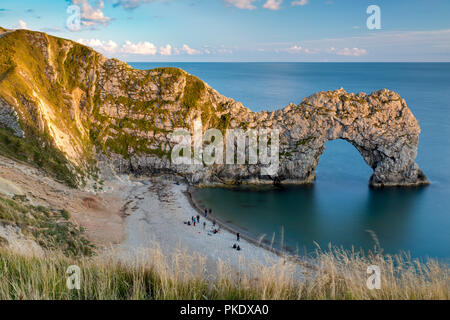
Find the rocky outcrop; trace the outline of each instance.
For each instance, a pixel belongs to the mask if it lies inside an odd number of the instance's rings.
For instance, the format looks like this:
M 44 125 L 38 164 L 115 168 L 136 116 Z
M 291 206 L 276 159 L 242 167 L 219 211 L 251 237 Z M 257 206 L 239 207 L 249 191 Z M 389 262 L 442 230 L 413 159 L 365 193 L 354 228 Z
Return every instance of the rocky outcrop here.
M 356 95 L 348 93 L 342 89 L 335 91 L 321 92 L 307 98 L 300 105 L 291 105 L 282 110 L 273 112 L 253 113 L 236 103 L 229 109 L 230 122 L 228 129 L 239 128 L 244 124 L 246 128 L 253 129 L 266 128 L 271 129 L 278 128 L 280 132 L 280 162 L 277 174 L 273 176 L 266 176 L 261 173 L 262 165 L 246 165 L 180 166 L 172 165 L 167 156 L 161 158 L 145 155 L 136 155 L 125 161 L 122 157 L 115 157 L 116 167 L 121 170 L 145 174 L 161 171 L 172 171 L 186 176 L 192 183 L 205 185 L 247 183 L 251 184 L 274 183 L 290 183 L 297 184 L 312 183 L 315 178 L 315 169 L 328 141 L 339 139 L 346 140 L 356 148 L 374 172 L 370 180 L 370 185 L 375 187 L 392 186 L 414 186 L 428 184 L 428 181 L 415 162 L 417 151 L 420 128 L 417 121 L 399 95 L 386 89 L 368 95 L 363 93 Z M 160 143 L 171 143 L 168 138 Z
M 71 153 L 69 159 L 76 163 L 93 159 L 72 159 L 78 154 L 91 154 L 102 158 L 102 164 L 107 159 L 117 171 L 141 174 L 152 174 L 160 172 L 169 172 L 183 176 L 192 183 L 201 185 L 240 183 L 312 183 L 315 178 L 315 170 L 327 140 L 344 139 L 356 148 L 374 172 L 370 180 L 371 186 L 415 186 L 429 183 L 415 162 L 420 132 L 420 127 L 403 99 L 397 94 L 385 89 L 369 94 L 351 94 L 342 89 L 318 93 L 278 111 L 255 113 L 246 108 L 240 103 L 223 96 L 199 79 L 181 70 L 172 68 L 162 68 L 146 71 L 133 69 L 126 64 L 114 59 L 107 59 L 93 50 L 73 42 L 27 31 L 21 31 L 35 55 L 39 55 L 39 67 L 32 72 L 42 72 L 45 83 L 21 92 L 0 91 L 0 96 L 9 101 L 19 101 L 16 107 L 24 122 L 33 125 L 33 119 L 46 119 L 35 115 L 44 113 L 62 117 L 62 122 L 42 123 L 39 128 L 50 128 L 60 136 L 64 133 L 71 137 L 64 140 L 53 137 L 59 150 L 81 150 Z M 228 129 L 280 130 L 279 166 L 276 173 L 269 176 L 264 171 L 265 165 L 260 163 L 236 165 L 216 164 L 211 166 L 174 164 L 171 158 L 171 152 L 176 144 L 172 133 L 177 127 L 193 131 L 195 120 L 201 120 L 204 132 L 210 128 L 217 128 L 225 135 Z M 25 78 L 26 87 L 31 85 L 26 79 L 27 70 L 21 70 L 17 61 L 16 75 Z M 3 41 L 10 41 L 16 31 L 0 38 L 0 47 Z M 33 110 L 33 106 L 39 106 L 38 110 Z M 44 88 L 52 88 L 51 93 Z
M 0 99 L 0 126 L 2 126 L 11 129 L 14 135 L 18 137 L 23 138 L 26 136 L 21 128 L 19 121 L 19 117 L 16 111 L 10 106 L 5 102 Z
M 343 89 L 335 91 L 318 93 L 306 99 L 298 106 L 293 105 L 279 112 L 275 117 L 279 126 L 283 128 L 284 143 L 292 154 L 283 161 L 280 175 L 288 179 L 297 178 L 308 181 L 312 180 L 319 158 L 324 150 L 324 144 L 330 140 L 343 139 L 352 144 L 360 153 L 366 162 L 374 171 L 370 181 L 371 186 L 408 186 L 426 184 L 428 181 L 415 162 L 420 132 L 420 127 L 403 99 L 397 94 L 386 89 L 375 92 L 370 95 L 360 93 L 356 95 L 347 93 Z
M 0 223 L 0 248 L 6 248 L 12 252 L 20 255 L 36 257 L 44 257 L 45 253 L 43 248 L 37 244 L 35 240 L 31 239 L 22 233 L 22 230 L 17 226 Z

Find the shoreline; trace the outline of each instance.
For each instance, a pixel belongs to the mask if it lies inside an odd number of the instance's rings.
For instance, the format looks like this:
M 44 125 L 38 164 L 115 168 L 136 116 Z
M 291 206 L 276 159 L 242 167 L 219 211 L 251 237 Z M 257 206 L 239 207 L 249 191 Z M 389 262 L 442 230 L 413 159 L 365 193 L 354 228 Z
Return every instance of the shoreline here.
M 142 250 L 160 248 L 162 253 L 170 260 L 174 258 L 181 252 L 190 257 L 201 257 L 203 263 L 201 267 L 210 275 L 217 274 L 221 264 L 229 265 L 240 272 L 251 271 L 251 268 L 257 265 L 273 266 L 277 264 L 288 264 L 297 270 L 299 275 L 309 271 L 302 264 L 289 256 L 273 250 L 266 246 L 260 245 L 251 238 L 243 235 L 238 243 L 234 230 L 216 218 L 216 226 L 220 225 L 220 231 L 214 235 L 212 220 L 204 217 L 195 205 L 188 191 L 190 187 L 183 180 L 167 176 L 160 176 L 143 179 L 133 179 L 136 183 L 129 191 L 129 197 L 124 222 L 125 235 L 124 240 L 116 247 L 119 251 L 114 254 L 117 258 L 131 259 Z M 192 216 L 201 215 L 200 223 L 195 226 L 186 224 Z M 242 250 L 238 251 L 232 248 L 233 244 L 239 244 Z M 202 226 L 205 221 L 207 226 Z
M 223 229 L 235 235 L 239 232 L 240 234 L 240 238 L 245 240 L 250 243 L 260 248 L 276 255 L 281 258 L 285 259 L 298 264 L 304 267 L 316 270 L 316 267 L 297 254 L 294 253 L 289 247 L 285 246 L 283 250 L 274 247 L 269 244 L 268 240 L 262 239 L 264 240 L 260 241 L 251 236 L 248 232 L 240 228 L 217 217 L 213 214 L 212 216 L 221 229 Z M 187 185 L 187 189 L 185 195 L 193 209 L 197 211 L 203 219 L 207 219 L 212 222 L 211 216 L 209 215 L 205 218 L 204 216 L 204 212 L 199 204 L 195 200 L 193 195 L 193 191 L 196 187 L 191 185 Z

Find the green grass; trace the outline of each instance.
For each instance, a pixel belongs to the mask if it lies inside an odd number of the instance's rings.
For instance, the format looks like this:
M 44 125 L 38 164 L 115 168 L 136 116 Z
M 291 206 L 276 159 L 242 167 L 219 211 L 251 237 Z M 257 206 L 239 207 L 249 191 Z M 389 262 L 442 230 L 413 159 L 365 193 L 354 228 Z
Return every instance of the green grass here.
M 42 135 L 38 136 L 28 136 L 24 139 L 14 136 L 10 130 L 0 127 L 0 153 L 4 156 L 31 164 L 41 169 L 55 179 L 66 184 L 74 188 L 78 186 L 78 179 L 74 171 L 71 169 L 72 165 L 66 158 L 64 154 L 53 146 L 49 141 L 49 139 Z
M 303 146 L 304 146 L 308 145 L 311 141 L 315 139 L 314 137 L 307 137 L 309 138 L 302 139 L 296 142 L 296 147 Z
M 60 210 L 61 215 L 64 219 L 69 220 L 70 220 L 71 217 L 69 212 L 65 209 L 61 209 L 63 210 Z
M 335 248 L 325 251 L 317 251 L 313 258 L 316 268 L 303 279 L 299 278 L 292 264 L 281 261 L 270 263 L 264 266 L 246 261 L 241 262 L 249 268 L 247 272 L 238 273 L 231 267 L 219 262 L 217 276 L 211 276 L 204 272 L 205 257 L 188 255 L 185 251 L 174 252 L 173 256 L 167 257 L 156 247 L 154 249 L 136 254 L 136 259 L 127 263 L 103 257 L 72 259 L 56 253 L 45 259 L 18 256 L 0 249 L 0 299 L 63 299 L 102 300 L 106 299 L 121 300 L 162 300 L 173 299 L 218 300 L 226 299 L 239 300 L 269 299 L 274 300 L 347 300 L 360 299 L 375 300 L 379 299 L 396 300 L 428 299 L 445 300 L 450 299 L 449 266 L 433 260 L 423 261 L 411 259 L 408 255 L 364 255 Z M 70 291 L 66 287 L 66 271 L 69 265 L 78 265 L 81 269 L 81 290 Z M 381 290 L 369 290 L 366 285 L 367 277 L 367 266 L 377 264 L 381 270 Z
M 189 109 L 196 108 L 200 100 L 205 89 L 205 84 L 199 79 L 193 76 L 189 75 L 186 78 L 186 85 L 183 96 L 182 105 L 184 108 Z
M 90 256 L 94 254 L 94 246 L 83 236 L 83 231 L 70 221 L 70 215 L 67 210 L 63 209 L 59 211 L 46 208 L 40 206 L 36 207 L 28 204 L 25 197 L 16 196 L 11 200 L 0 195 L 0 224 L 16 226 L 21 230 L 24 235 L 34 240 L 43 248 L 49 250 L 57 250 L 68 256 Z

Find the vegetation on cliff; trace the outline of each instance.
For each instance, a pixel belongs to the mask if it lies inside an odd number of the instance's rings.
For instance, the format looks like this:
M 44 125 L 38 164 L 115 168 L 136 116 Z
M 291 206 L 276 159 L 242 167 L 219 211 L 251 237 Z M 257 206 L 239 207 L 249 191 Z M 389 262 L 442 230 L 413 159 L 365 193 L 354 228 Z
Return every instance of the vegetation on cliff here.
M 65 210 L 54 210 L 40 206 L 36 207 L 28 203 L 25 196 L 15 196 L 12 200 L 0 195 L 0 227 L 11 226 L 16 228 L 28 239 L 34 240 L 42 249 L 60 252 L 66 256 L 73 257 L 90 256 L 94 254 L 94 246 L 83 236 L 84 230 L 73 223 L 70 219 L 70 214 Z M 0 247 L 8 245 L 7 240 L 0 237 Z
M 51 46 L 55 47 L 60 45 L 60 40 L 38 33 L 33 33 L 23 30 L 19 30 L 3 36 L 0 40 L 0 98 L 6 103 L 14 107 L 19 116 L 20 126 L 24 132 L 25 139 L 16 138 L 7 130 L 1 128 L 1 148 L 4 154 L 15 159 L 35 164 L 57 179 L 75 187 L 82 182 L 81 170 L 83 162 L 70 161 L 62 146 L 63 143 L 71 146 L 75 141 L 86 141 L 77 127 L 70 118 L 70 103 L 67 99 L 67 92 L 64 88 L 64 81 L 51 81 L 50 75 L 63 74 L 64 66 L 57 63 L 51 63 Z M 68 141 L 56 143 L 61 138 L 63 132 Z M 58 51 L 63 52 L 58 47 Z M 60 60 L 55 58 L 55 62 Z M 83 157 L 83 153 L 79 156 Z
M 24 139 L 17 137 L 9 130 L 0 127 L 0 151 L 2 155 L 13 159 L 36 165 L 56 180 L 74 188 L 78 187 L 78 179 L 76 173 L 72 164 L 68 161 L 63 153 L 53 146 L 51 142 L 51 138 L 42 136 L 28 136 Z
M 162 144 L 159 134 L 167 135 L 170 130 L 177 127 L 189 128 L 193 114 L 200 114 L 205 122 L 223 128 L 227 126 L 227 119 L 218 117 L 215 112 L 217 108 L 224 108 L 221 104 L 215 105 L 208 97 L 208 89 L 203 81 L 177 68 L 159 68 L 147 71 L 135 70 L 117 59 L 108 60 L 90 48 L 74 42 L 27 30 L 17 30 L 3 35 L 0 40 L 0 99 L 16 111 L 25 137 L 22 142 L 23 150 L 15 158 L 15 152 L 5 152 L 11 157 L 33 163 L 58 179 L 74 187 L 83 183 L 85 176 L 96 173 L 96 152 L 102 152 L 106 155 L 117 154 L 127 159 L 141 155 L 151 155 L 161 158 L 170 158 L 167 141 Z M 5 131 L 1 131 L 6 140 L 14 140 L 15 145 L 20 143 Z M 24 146 L 35 146 L 41 151 L 31 150 Z M 4 151 L 9 148 L 9 143 L 2 143 Z

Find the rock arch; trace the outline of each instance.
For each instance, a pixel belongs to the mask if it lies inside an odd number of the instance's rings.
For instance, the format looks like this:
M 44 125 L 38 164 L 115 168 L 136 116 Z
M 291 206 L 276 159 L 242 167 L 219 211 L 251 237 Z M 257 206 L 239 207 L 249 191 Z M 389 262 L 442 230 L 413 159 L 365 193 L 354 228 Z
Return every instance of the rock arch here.
M 314 182 L 316 167 L 328 141 L 340 139 L 346 140 L 356 148 L 373 171 L 369 184 L 374 187 L 397 186 L 417 186 L 429 184 L 428 180 L 415 161 L 417 153 L 420 131 L 419 124 L 403 100 L 397 93 L 384 89 L 368 95 L 364 93 L 351 94 L 342 89 L 334 91 L 320 92 L 305 99 L 298 105 L 292 104 L 283 109 L 271 112 L 252 112 L 237 102 L 227 99 L 230 105 L 227 111 L 229 120 L 229 129 L 237 128 L 272 129 L 280 129 L 280 143 L 279 166 L 277 174 L 273 176 L 262 176 L 262 165 L 217 165 L 211 166 L 173 165 L 166 159 L 143 157 L 130 159 L 132 166 L 146 172 L 169 171 L 183 176 L 193 184 L 207 186 L 229 184 L 306 184 Z M 222 97 L 213 91 L 214 96 L 218 99 Z
M 420 131 L 419 124 L 407 106 L 405 101 L 397 94 L 385 89 L 368 95 L 364 93 L 350 94 L 342 89 L 334 91 L 320 92 L 305 99 L 298 105 L 292 104 L 281 110 L 270 112 L 251 112 L 236 101 L 229 110 L 230 120 L 230 128 L 240 128 L 244 123 L 247 128 L 280 129 L 280 160 L 278 172 L 275 176 L 262 176 L 261 165 L 220 165 L 211 167 L 181 168 L 176 166 L 173 170 L 186 176 L 192 183 L 201 185 L 224 184 L 266 184 L 270 183 L 293 184 L 306 184 L 314 182 L 316 167 L 328 141 L 340 139 L 346 140 L 357 149 L 373 172 L 369 184 L 374 187 L 397 186 L 414 186 L 425 185 L 429 183 L 426 177 L 415 162 L 418 146 Z
M 282 126 L 290 118 L 292 122 L 290 128 L 284 126 L 283 134 L 289 151 L 294 151 L 293 155 L 282 160 L 281 180 L 295 182 L 312 182 L 315 177 L 315 169 L 324 150 L 324 145 L 329 141 L 340 139 L 346 140 L 356 148 L 369 166 L 373 169 L 373 174 L 370 179 L 370 185 L 375 187 L 392 186 L 414 186 L 428 184 L 428 180 L 415 161 L 417 153 L 420 132 L 420 128 L 417 121 L 407 106 L 405 101 L 397 94 L 386 89 L 367 95 L 363 93 L 356 95 L 347 93 L 343 89 L 332 92 L 326 92 L 318 93 L 306 99 L 298 106 L 293 105 L 285 109 L 283 113 L 283 119 L 278 121 Z

